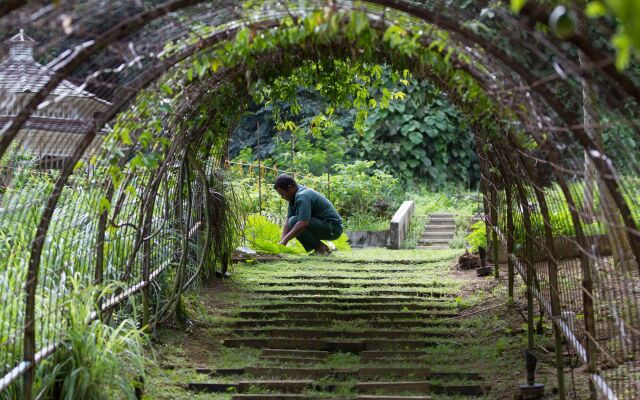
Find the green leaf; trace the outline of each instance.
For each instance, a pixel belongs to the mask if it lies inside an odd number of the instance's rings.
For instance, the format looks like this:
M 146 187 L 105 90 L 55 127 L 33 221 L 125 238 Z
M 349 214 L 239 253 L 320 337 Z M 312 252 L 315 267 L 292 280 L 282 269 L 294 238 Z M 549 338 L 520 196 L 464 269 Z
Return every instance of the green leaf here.
M 598 1 L 593 1 L 588 4 L 585 10 L 585 13 L 588 17 L 593 18 L 603 17 L 606 16 L 608 11 L 606 7 L 602 2 Z
M 626 35 L 619 33 L 612 38 L 612 43 L 615 48 L 617 52 L 616 57 L 616 68 L 620 71 L 625 70 L 628 66 L 630 62 L 631 56 L 631 50 L 632 46 L 630 38 Z
M 109 200 L 105 197 L 101 197 L 99 203 L 99 212 L 102 213 L 106 211 L 109 211 L 111 204 Z
M 408 137 L 411 142 L 416 145 L 422 143 L 423 139 L 423 137 L 421 133 L 416 131 L 414 131 L 410 133 Z
M 518 14 L 527 2 L 527 0 L 511 0 L 511 9 L 514 14 Z

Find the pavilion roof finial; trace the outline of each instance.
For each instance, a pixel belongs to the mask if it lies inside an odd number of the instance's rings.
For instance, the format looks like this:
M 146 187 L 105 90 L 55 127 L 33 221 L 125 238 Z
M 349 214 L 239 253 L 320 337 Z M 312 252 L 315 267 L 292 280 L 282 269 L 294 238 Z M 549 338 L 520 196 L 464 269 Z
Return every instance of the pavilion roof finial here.
M 29 61 L 33 61 L 33 48 L 37 43 L 36 41 L 24 33 L 24 29 L 20 29 L 19 33 L 15 35 L 9 39 L 5 42 L 10 46 L 9 57 L 14 60 Z

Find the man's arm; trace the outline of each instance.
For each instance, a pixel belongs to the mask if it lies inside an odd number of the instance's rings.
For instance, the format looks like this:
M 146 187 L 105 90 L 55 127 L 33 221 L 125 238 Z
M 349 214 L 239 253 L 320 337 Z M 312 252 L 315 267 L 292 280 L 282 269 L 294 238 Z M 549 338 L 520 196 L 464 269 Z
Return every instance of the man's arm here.
M 290 232 L 289 223 L 289 217 L 287 217 L 283 226 L 283 232 L 282 230 L 281 240 L 285 238 L 286 235 Z
M 292 239 L 296 237 L 308 227 L 309 223 L 309 221 L 298 221 L 291 230 L 287 232 L 279 243 L 285 245 Z

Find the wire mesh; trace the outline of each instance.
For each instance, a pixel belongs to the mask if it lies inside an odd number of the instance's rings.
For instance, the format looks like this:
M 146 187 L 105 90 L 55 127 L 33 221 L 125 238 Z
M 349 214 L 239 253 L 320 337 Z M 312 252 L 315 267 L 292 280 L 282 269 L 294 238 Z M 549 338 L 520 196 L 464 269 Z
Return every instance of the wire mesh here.
M 498 257 L 522 277 L 528 289 L 527 308 L 531 327 L 534 314 L 544 313 L 581 361 L 587 364 L 594 390 L 601 398 L 640 398 L 638 347 L 640 341 L 638 256 L 640 252 L 640 185 L 637 155 L 639 82 L 636 65 L 622 73 L 613 66 L 614 51 L 607 40 L 614 28 L 609 21 L 580 19 L 581 30 L 563 42 L 539 27 L 548 23 L 549 9 L 529 1 L 520 15 L 486 2 L 332 1 L 265 2 L 257 7 L 243 8 L 237 1 L 58 1 L 11 1 L 0 4 L 0 32 L 8 47 L 0 69 L 0 122 L 2 126 L 0 142 L 0 356 L 1 396 L 9 398 L 26 389 L 30 394 L 35 365 L 64 340 L 66 306 L 75 285 L 117 284 L 117 290 L 98 302 L 104 311 L 139 293 L 154 311 L 142 317 L 148 319 L 167 311 L 175 300 L 172 289 L 193 281 L 206 265 L 223 257 L 223 236 L 212 228 L 217 210 L 228 210 L 217 193 L 224 193 L 224 180 L 219 170 L 229 129 L 217 129 L 212 140 L 206 128 L 219 114 L 198 120 L 199 107 L 227 82 L 240 82 L 250 69 L 247 65 L 212 73 L 198 85 L 177 78 L 194 57 L 206 55 L 247 25 L 255 32 L 271 29 L 287 17 L 294 20 L 318 11 L 327 15 L 344 10 L 361 10 L 382 33 L 390 25 L 402 26 L 420 46 L 433 49 L 432 59 L 407 61 L 382 45 L 372 60 L 412 69 L 415 75 L 434 80 L 464 112 L 477 112 L 462 90 L 465 75 L 476 82 L 501 111 L 494 116 L 496 131 L 474 126 L 489 236 Z M 283 54 L 299 52 L 299 58 L 357 56 L 340 41 L 329 51 L 311 42 L 312 52 L 297 47 L 270 49 L 276 55 L 252 66 L 255 76 L 282 73 L 291 68 Z M 163 81 L 180 83 L 183 97 L 171 110 L 162 107 Z M 270 171 L 259 165 L 258 179 L 270 182 Z M 191 250 L 192 245 L 198 248 L 214 247 L 211 257 Z M 250 96 L 237 84 L 239 107 Z M 24 374 L 26 383 L 21 387 L 16 380 Z M 232 128 L 233 117 L 222 120 Z M 199 151 L 199 146 L 212 148 L 208 153 Z M 200 120 L 194 127 L 184 122 Z

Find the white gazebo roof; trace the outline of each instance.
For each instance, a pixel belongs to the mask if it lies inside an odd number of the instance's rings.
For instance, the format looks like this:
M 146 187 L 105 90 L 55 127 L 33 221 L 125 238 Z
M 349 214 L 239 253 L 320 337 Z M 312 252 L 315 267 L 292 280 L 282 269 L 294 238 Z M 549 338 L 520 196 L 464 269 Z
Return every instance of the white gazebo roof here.
M 37 43 L 22 31 L 5 42 L 10 46 L 9 57 L 0 63 L 0 94 L 11 95 L 26 93 L 34 93 L 40 90 L 49 80 L 55 73 L 33 59 L 33 46 Z M 99 98 L 94 94 L 84 90 L 67 80 L 63 80 L 51 94 L 56 97 L 76 97 L 92 99 L 103 104 L 111 104 L 108 102 Z

